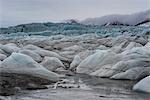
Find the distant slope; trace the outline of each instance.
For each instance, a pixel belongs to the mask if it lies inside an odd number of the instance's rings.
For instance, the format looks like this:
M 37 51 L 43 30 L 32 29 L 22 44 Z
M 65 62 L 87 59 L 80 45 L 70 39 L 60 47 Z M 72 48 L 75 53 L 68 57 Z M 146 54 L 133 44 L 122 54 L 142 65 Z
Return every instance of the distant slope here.
M 136 13 L 128 15 L 116 15 L 118 14 L 113 15 L 109 15 L 101 17 L 95 18 L 89 18 L 80 22 L 81 23 L 87 25 L 134 25 L 134 26 L 145 23 L 150 22 L 150 10 L 147 10 L 147 11 Z

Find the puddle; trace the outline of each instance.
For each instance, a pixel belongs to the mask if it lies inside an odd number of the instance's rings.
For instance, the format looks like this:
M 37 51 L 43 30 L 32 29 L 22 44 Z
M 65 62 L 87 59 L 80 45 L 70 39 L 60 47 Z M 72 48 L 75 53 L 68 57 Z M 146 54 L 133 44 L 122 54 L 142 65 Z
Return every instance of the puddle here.
M 54 84 L 53 89 L 62 88 L 73 88 L 85 90 L 92 90 L 92 88 L 91 88 L 87 85 L 84 83 L 83 82 L 81 79 L 82 78 L 78 78 L 76 77 L 72 79 L 63 79 L 63 80 L 58 82 Z

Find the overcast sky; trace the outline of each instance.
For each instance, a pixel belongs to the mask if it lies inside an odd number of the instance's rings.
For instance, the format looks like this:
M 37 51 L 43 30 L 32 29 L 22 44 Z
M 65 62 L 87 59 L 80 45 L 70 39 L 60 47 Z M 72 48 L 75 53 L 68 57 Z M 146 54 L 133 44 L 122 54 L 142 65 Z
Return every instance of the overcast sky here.
M 103 16 L 109 14 L 128 14 L 143 11 L 149 9 L 150 9 L 150 0 L 0 0 L 0 17 L 1 22 L 0 23 L 2 27 L 5 27 L 19 24 L 23 23 L 40 22 L 49 22 L 47 21 L 54 22 L 58 22 L 63 20 L 72 18 L 82 20 L 86 18 L 93 17 L 98 17 Z

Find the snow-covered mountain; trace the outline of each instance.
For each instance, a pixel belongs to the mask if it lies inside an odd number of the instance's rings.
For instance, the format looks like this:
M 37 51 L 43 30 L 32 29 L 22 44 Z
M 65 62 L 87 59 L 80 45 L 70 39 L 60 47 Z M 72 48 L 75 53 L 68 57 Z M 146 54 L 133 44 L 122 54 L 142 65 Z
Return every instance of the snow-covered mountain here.
M 75 19 L 70 19 L 62 21 L 62 23 L 79 23 L 79 21 Z
M 150 10 L 148 10 L 146 11 L 140 12 L 128 15 L 121 15 L 117 14 L 104 16 L 103 17 L 91 18 L 86 19 L 80 22 L 83 24 L 88 25 L 139 25 L 141 22 L 142 24 L 145 23 L 150 22 Z
M 150 20 L 149 22 L 141 24 L 138 26 L 150 27 Z

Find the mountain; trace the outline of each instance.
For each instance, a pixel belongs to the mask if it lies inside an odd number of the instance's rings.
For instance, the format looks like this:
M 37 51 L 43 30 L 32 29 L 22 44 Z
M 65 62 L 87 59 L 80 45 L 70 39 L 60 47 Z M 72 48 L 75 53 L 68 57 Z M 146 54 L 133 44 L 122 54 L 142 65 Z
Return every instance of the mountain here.
M 131 25 L 135 26 L 145 23 L 150 22 L 150 10 L 145 11 L 141 12 L 140 12 L 128 15 L 121 15 L 117 14 L 104 16 L 103 17 L 91 18 L 86 19 L 80 22 L 81 23 L 87 25 L 101 25 L 99 26 L 104 25 L 104 26 L 107 25 Z
M 44 23 L 35 23 L 23 24 L 6 28 L 0 28 L 0 34 L 5 34 L 21 32 L 26 32 L 24 33 L 33 32 L 43 32 L 47 34 L 48 32 L 52 34 L 54 33 L 54 34 L 56 33 L 61 34 L 59 33 L 69 34 L 80 33 L 78 34 L 87 33 L 97 33 L 97 30 L 102 26 L 112 26 L 119 25 L 126 26 L 124 25 L 131 26 L 149 26 L 149 24 L 146 24 L 150 22 L 150 10 L 146 10 L 148 11 L 127 15 L 111 15 L 105 16 L 98 18 L 90 18 L 80 22 L 79 21 L 74 19 L 66 20 L 60 23 L 54 23 L 50 22 Z
M 75 19 L 70 19 L 62 21 L 62 23 L 79 23 L 79 21 Z

